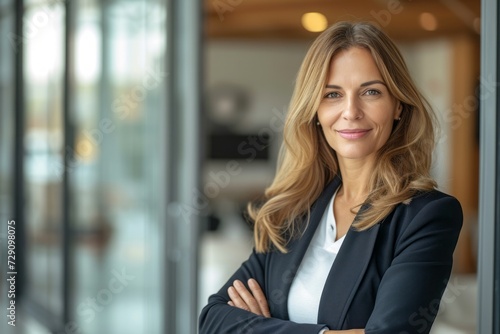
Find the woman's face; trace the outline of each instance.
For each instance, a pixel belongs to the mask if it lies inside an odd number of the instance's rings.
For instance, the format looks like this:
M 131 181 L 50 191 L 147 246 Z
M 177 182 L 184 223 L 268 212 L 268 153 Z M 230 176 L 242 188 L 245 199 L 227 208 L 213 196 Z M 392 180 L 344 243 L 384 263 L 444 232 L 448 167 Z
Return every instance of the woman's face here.
M 318 118 L 328 143 L 335 151 L 339 160 L 347 159 L 368 160 L 374 159 L 378 150 L 386 143 L 392 131 L 393 123 L 401 114 L 401 104 L 390 94 L 370 52 L 364 48 L 352 47 L 340 52 L 332 58 L 326 84 L 318 111 Z

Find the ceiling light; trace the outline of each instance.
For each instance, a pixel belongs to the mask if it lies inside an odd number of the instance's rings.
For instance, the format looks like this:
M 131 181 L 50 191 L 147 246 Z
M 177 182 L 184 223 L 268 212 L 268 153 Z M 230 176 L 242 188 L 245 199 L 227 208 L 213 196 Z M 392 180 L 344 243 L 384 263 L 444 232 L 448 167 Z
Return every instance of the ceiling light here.
M 425 30 L 429 31 L 433 31 L 437 29 L 438 23 L 436 18 L 433 14 L 426 12 L 420 14 L 420 18 L 419 19 L 421 27 Z
M 316 12 L 309 12 L 304 14 L 303 15 L 301 21 L 304 28 L 309 31 L 312 32 L 321 32 L 323 31 L 327 28 L 328 24 L 327 18 L 323 14 Z

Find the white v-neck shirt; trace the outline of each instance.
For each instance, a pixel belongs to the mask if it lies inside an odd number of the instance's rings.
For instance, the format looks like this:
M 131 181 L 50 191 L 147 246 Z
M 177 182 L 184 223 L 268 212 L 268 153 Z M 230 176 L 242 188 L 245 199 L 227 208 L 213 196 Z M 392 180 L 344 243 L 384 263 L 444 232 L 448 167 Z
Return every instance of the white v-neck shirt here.
M 336 223 L 334 215 L 333 204 L 336 195 L 336 191 L 326 209 L 306 252 L 294 279 L 291 286 L 288 298 L 288 314 L 290 320 L 299 323 L 309 323 L 313 324 L 317 323 L 319 305 L 324 286 L 329 273 L 345 237 L 345 235 L 341 238 L 335 241 L 337 233 Z

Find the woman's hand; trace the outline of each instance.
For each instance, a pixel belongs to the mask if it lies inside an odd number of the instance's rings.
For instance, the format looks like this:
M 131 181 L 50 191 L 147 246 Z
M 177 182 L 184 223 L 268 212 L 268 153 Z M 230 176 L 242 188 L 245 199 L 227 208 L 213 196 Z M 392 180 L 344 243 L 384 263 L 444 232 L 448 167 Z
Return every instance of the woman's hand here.
M 258 315 L 270 318 L 270 313 L 267 301 L 265 296 L 257 281 L 254 279 L 249 279 L 248 282 L 249 291 L 241 281 L 237 280 L 234 281 L 232 286 L 228 288 L 228 293 L 231 300 L 227 303 L 232 306 L 240 308 Z M 342 331 L 330 330 L 326 331 L 325 334 L 334 334 L 338 333 L 353 334 L 365 334 L 364 329 L 354 329 L 352 330 L 340 330 Z
M 260 315 L 268 318 L 271 316 L 266 298 L 262 290 L 259 285 L 255 279 L 249 279 L 248 284 L 250 292 L 241 281 L 237 280 L 234 281 L 232 286 L 228 288 L 228 293 L 231 300 L 228 303 L 229 305 L 243 309 L 251 312 L 257 315 Z

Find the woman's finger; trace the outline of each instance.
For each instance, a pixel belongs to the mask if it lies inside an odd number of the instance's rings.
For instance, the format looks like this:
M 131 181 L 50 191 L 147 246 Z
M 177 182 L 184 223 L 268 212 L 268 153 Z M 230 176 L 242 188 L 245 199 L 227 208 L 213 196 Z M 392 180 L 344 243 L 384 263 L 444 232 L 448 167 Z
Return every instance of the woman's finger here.
M 232 286 L 228 288 L 228 294 L 231 300 L 230 299 L 230 303 L 232 303 L 231 307 L 232 306 L 236 307 L 249 311 L 251 310 L 249 308 L 244 301 L 240 296 L 238 292 L 235 288 L 235 287 Z
M 249 286 L 254 298 L 255 298 L 262 314 L 266 317 L 270 317 L 270 313 L 268 303 L 265 295 L 257 281 L 254 279 L 249 279 L 248 282 L 248 286 Z
M 258 303 L 256 299 L 252 294 L 241 281 L 237 280 L 232 284 L 238 293 L 241 298 L 252 313 L 259 315 L 263 315 L 263 314 Z

